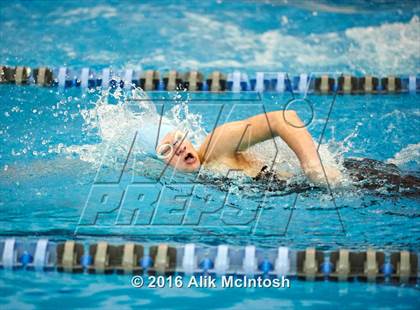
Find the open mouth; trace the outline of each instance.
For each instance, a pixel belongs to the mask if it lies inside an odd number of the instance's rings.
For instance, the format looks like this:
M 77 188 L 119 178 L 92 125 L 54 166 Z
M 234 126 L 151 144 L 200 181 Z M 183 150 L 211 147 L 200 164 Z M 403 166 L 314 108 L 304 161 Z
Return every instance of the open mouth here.
M 186 153 L 188 154 L 184 157 L 184 161 L 188 164 L 193 164 L 196 160 L 192 153 Z

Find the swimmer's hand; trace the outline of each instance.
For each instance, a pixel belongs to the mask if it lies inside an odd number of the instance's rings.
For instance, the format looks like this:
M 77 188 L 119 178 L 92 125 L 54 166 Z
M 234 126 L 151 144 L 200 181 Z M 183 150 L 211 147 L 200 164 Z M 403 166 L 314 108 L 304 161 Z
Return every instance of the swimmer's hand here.
M 336 187 L 341 184 L 343 180 L 343 176 L 341 172 L 336 167 L 328 166 L 324 165 L 324 170 L 320 164 L 318 165 L 311 165 L 303 167 L 305 174 L 312 183 L 317 186 L 327 186 L 327 182 L 332 187 Z

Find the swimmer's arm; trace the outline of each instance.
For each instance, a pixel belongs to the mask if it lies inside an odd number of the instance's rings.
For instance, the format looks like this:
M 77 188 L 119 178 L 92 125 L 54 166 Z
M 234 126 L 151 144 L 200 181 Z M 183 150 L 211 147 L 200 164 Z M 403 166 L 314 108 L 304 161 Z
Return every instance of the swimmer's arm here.
M 318 171 L 321 167 L 317 149 L 312 137 L 295 111 L 290 110 L 286 111 L 276 111 L 258 115 L 244 120 L 224 124 L 216 129 L 205 141 L 201 149 L 203 151 L 207 151 L 206 159 L 213 159 L 220 156 L 230 156 L 234 157 L 237 152 L 243 151 L 255 144 L 267 140 L 271 139 L 277 136 L 281 137 L 294 152 L 299 160 L 302 168 L 309 177 L 313 169 Z
M 320 161 L 316 146 L 310 133 L 295 111 L 291 110 L 285 111 L 276 111 L 263 114 L 248 119 L 248 122 L 257 129 L 255 137 L 257 139 L 263 136 L 265 131 L 271 131 L 268 139 L 274 137 L 272 135 L 281 137 L 296 155 L 305 173 L 309 173 L 313 169 L 319 170 L 321 168 Z M 255 144 L 265 140 L 254 140 Z M 262 118 L 266 118 L 265 125 Z
M 309 180 L 318 185 L 325 186 L 327 181 L 330 185 L 335 186 L 341 183 L 343 178 L 341 172 L 335 167 L 327 165 L 323 166 L 316 146 L 310 133 L 295 111 L 279 111 L 275 112 L 267 113 L 267 117 L 269 121 L 270 127 L 274 128 L 275 133 L 282 138 L 295 153 L 305 174 Z

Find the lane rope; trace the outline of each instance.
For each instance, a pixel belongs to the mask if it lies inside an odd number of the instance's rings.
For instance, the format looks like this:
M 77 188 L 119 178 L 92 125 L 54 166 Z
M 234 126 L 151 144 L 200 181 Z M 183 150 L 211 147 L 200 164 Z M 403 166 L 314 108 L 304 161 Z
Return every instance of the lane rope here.
M 420 271 L 420 253 L 406 250 L 386 251 L 369 248 L 361 250 L 343 249 L 324 251 L 311 247 L 301 250 L 281 246 L 276 248 L 260 248 L 250 245 L 244 247 L 225 245 L 211 246 L 191 244 L 142 244 L 134 242 L 115 244 L 106 241 L 86 242 L 75 240 L 57 241 L 45 239 L 23 239 L 11 237 L 0 241 L 0 268 L 14 270 L 20 269 L 42 271 L 51 271 L 92 274 L 102 274 L 117 273 L 130 274 L 187 275 L 198 274 L 219 276 L 223 275 L 277 277 L 285 276 L 305 280 L 351 281 L 401 283 L 418 283 Z
M 304 73 L 290 78 L 290 83 L 286 78 L 287 74 L 283 72 L 257 72 L 251 76 L 246 73 L 237 71 L 229 73 L 223 73 L 219 71 L 215 71 L 206 76 L 202 73 L 197 71 L 181 72 L 174 70 L 163 72 L 152 70 L 139 71 L 131 69 L 121 70 L 114 70 L 110 68 L 104 68 L 96 71 L 86 67 L 78 70 L 65 67 L 55 68 L 41 67 L 37 68 L 6 66 L 0 65 L 0 84 L 28 85 L 33 84 L 41 86 L 66 88 L 75 87 L 84 89 L 102 87 L 102 88 L 117 87 L 128 89 L 139 87 L 146 91 L 170 91 L 181 90 L 211 92 L 220 92 L 229 91 L 234 93 L 251 91 L 256 92 L 267 92 L 282 93 L 291 90 L 298 93 L 333 94 L 336 90 L 338 94 L 380 94 L 413 93 L 420 92 L 420 78 L 418 74 L 400 76 L 390 75 L 381 77 L 372 75 L 358 76 L 347 74 L 308 74 Z

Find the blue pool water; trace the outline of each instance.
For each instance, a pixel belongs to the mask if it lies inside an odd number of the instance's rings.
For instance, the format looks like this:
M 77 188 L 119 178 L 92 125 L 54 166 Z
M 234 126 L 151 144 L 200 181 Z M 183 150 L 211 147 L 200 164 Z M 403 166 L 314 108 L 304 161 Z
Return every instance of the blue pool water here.
M 359 308 L 369 305 L 369 308 L 386 309 L 412 309 L 420 300 L 418 290 L 411 288 L 399 288 L 383 285 L 370 285 L 359 283 L 293 282 L 291 288 L 276 289 L 272 288 L 260 289 L 192 289 L 183 288 L 175 289 L 134 289 L 129 286 L 129 277 L 112 275 L 107 276 L 89 275 L 91 276 L 60 274 L 36 275 L 25 272 L 15 272 L 8 274 L 3 273 L 0 281 L 2 288 L 2 303 L 4 307 L 14 309 L 29 308 L 36 302 L 39 308 L 46 309 L 52 308 L 59 304 L 70 306 L 74 308 L 92 308 L 99 307 L 109 309 L 155 308 L 172 309 L 176 308 L 187 309 L 196 309 L 198 305 L 204 308 L 239 309 L 251 309 L 260 308 L 263 301 L 265 309 L 278 309 L 283 307 L 288 309 L 311 308 L 335 309 L 344 305 L 348 308 Z M 16 292 L 16 287 L 26 288 Z
M 385 1 L 321 1 L 317 4 L 310 1 L 170 1 L 89 1 L 81 3 L 74 1 L 51 5 L 49 1 L 2 2 L 1 7 L 2 44 L 0 58 L 3 63 L 33 66 L 42 65 L 57 66 L 113 66 L 117 68 L 134 67 L 169 69 L 238 69 L 272 71 L 278 70 L 294 73 L 322 71 L 338 71 L 379 74 L 396 74 L 417 73 L 420 59 L 418 53 L 419 19 L 419 6 L 417 1 L 407 1 L 394 3 Z
M 3 140 L 2 157 L 2 213 L 1 222 L 4 234 L 36 234 L 73 236 L 74 232 L 90 235 L 143 236 L 146 231 L 137 225 L 114 226 L 118 211 L 101 215 L 95 225 L 78 225 L 84 206 L 88 223 L 96 209 L 89 199 L 90 190 L 101 181 L 112 182 L 121 171 L 122 161 L 126 155 L 124 150 L 130 140 L 124 140 L 141 122 L 141 118 L 119 128 L 113 120 L 121 114 L 126 118 L 129 110 L 103 110 L 89 102 L 95 95 L 82 95 L 79 90 L 62 91 L 35 87 L 25 88 L 2 86 L 1 99 L 9 104 L 1 106 L 1 119 Z M 190 234 L 191 228 L 181 232 L 161 225 L 154 229 L 149 237 L 158 239 L 161 234 L 175 235 L 180 240 L 200 242 L 247 244 L 251 241 L 262 246 L 276 246 L 280 244 L 304 247 L 315 243 L 328 248 L 335 248 L 338 244 L 354 247 L 372 246 L 419 250 L 418 234 L 419 220 L 417 199 L 403 197 L 383 198 L 372 193 L 334 189 L 336 208 L 327 192 L 300 196 L 288 227 L 287 224 L 296 194 L 271 193 L 264 201 L 264 192 L 246 193 L 231 196 L 232 212 L 237 208 L 246 212 L 242 219 L 253 219 L 253 211 L 264 203 L 256 233 L 249 235 L 255 220 L 248 224 L 230 227 L 223 234 L 217 231 L 223 224 L 221 215 L 224 209 L 217 210 L 217 206 L 223 202 L 226 192 L 214 185 L 207 189 L 212 198 L 208 203 L 200 193 L 193 196 L 196 204 L 206 203 L 209 209 L 216 210 L 213 215 L 203 219 L 202 225 L 194 228 L 195 234 Z M 367 157 L 396 163 L 405 171 L 418 171 L 418 117 L 413 117 L 418 111 L 418 96 L 414 95 L 390 96 L 341 96 L 337 98 L 323 138 L 323 146 L 338 157 Z M 156 175 L 165 166 L 157 162 L 144 159 L 139 158 L 136 165 L 145 164 L 134 171 L 135 181 L 151 182 L 145 203 L 152 204 L 163 185 L 155 181 Z M 230 119 L 239 119 L 261 112 L 261 103 L 254 94 L 255 101 L 226 101 L 221 116 L 229 115 Z M 333 97 L 311 96 L 316 116 L 310 127 L 315 139 L 319 139 Z M 176 187 L 169 188 L 161 202 L 182 210 L 183 201 L 175 202 L 171 197 L 180 193 L 188 194 L 188 187 L 176 186 L 192 179 L 189 175 L 179 174 L 171 181 L 169 171 L 162 180 Z M 204 128 L 210 131 L 219 105 L 210 113 L 206 102 L 190 101 L 190 113 L 200 113 L 203 117 Z M 291 95 L 267 95 L 262 102 L 267 111 L 282 108 Z M 92 120 L 88 124 L 101 126 L 101 133 L 89 127 L 82 116 L 85 111 L 103 113 L 99 124 Z M 307 106 L 296 106 L 303 119 L 310 117 Z M 99 142 L 109 135 L 110 127 L 116 136 L 107 143 Z M 137 203 L 135 197 L 128 199 L 124 205 L 128 209 Z M 109 144 L 113 149 L 113 158 L 109 159 L 104 148 Z M 166 106 L 179 106 L 176 102 L 165 101 Z M 133 172 L 129 171 L 123 174 L 131 178 Z M 112 160 L 106 167 L 102 161 Z M 247 100 L 253 99 L 251 95 L 247 95 Z M 227 99 L 234 96 L 226 94 Z M 117 105 L 107 104 L 111 108 Z
M 218 209 L 227 192 L 218 186 L 208 186 L 193 196 L 194 202 L 215 211 L 193 227 L 156 225 L 146 229 L 140 225 L 115 225 L 116 213 L 102 214 L 94 225 L 84 225 L 80 215 L 89 217 L 94 208 L 89 203 L 90 191 L 102 181 L 111 182 L 120 174 L 131 135 L 144 120 L 133 114 L 139 103 L 107 96 L 108 102 L 99 98 L 101 90 L 92 91 L 0 85 L 0 234 L 4 236 L 46 236 L 52 239 L 68 238 L 122 240 L 129 238 L 144 242 L 191 242 L 209 244 L 255 245 L 261 247 L 288 246 L 295 248 L 314 246 L 327 250 L 341 247 L 359 249 L 369 246 L 379 249 L 408 249 L 420 252 L 420 228 L 418 198 L 389 197 L 356 190 L 334 189 L 335 205 L 327 192 L 299 194 L 295 209 L 291 212 L 296 194 L 270 193 L 267 197 L 259 191 L 234 189 L 226 210 Z M 419 70 L 420 7 L 415 1 L 400 4 L 352 2 L 286 3 L 279 1 L 183 1 L 175 3 L 170 1 L 97 1 L 52 3 L 48 1 L 0 2 L 0 64 L 39 66 L 40 65 L 102 68 L 110 65 L 115 68 L 200 70 L 207 73 L 213 70 L 270 71 L 286 71 L 292 74 L 316 72 L 336 72 L 386 74 L 416 74 Z M 253 308 L 262 303 L 268 307 L 305 307 L 334 308 L 346 302 L 350 307 L 413 308 L 419 301 L 418 288 L 383 285 L 292 282 L 292 289 L 205 290 L 179 289 L 166 290 L 133 289 L 125 276 L 87 276 L 62 274 L 0 271 L 1 303 L 10 308 L 47 308 L 58 302 L 76 308 L 154 306 L 163 308 L 209 306 L 215 298 L 224 302 L 213 306 L 224 308 Z M 331 157 L 367 157 L 393 163 L 406 172 L 419 173 L 419 96 L 414 94 L 379 96 L 338 96 L 327 119 L 334 96 L 309 96 L 314 108 L 314 119 L 308 128 L 316 139 L 323 138 L 321 152 L 327 162 Z M 184 116 L 202 115 L 201 123 L 187 125 L 196 132 L 210 132 L 219 111 L 222 119 L 234 120 L 261 113 L 262 104 L 268 110 L 280 110 L 291 98 L 291 94 L 189 94 L 154 93 L 149 94 L 157 106 L 164 104 L 167 110 L 177 106 Z M 192 180 L 190 176 L 178 174 L 172 179 L 168 173 L 156 184 L 156 175 L 163 165 L 138 153 L 136 159 L 119 186 L 125 186 L 132 176 L 137 182 L 150 184 L 144 205 L 149 206 L 164 184 L 170 183 L 160 204 L 164 210 L 176 207 L 172 218 L 183 211 L 174 196 L 189 195 L 190 187 L 179 186 Z M 304 120 L 310 120 L 311 112 L 306 105 L 293 106 Z M 135 196 L 124 201 L 128 210 L 138 203 Z M 282 155 L 291 160 L 282 147 Z

